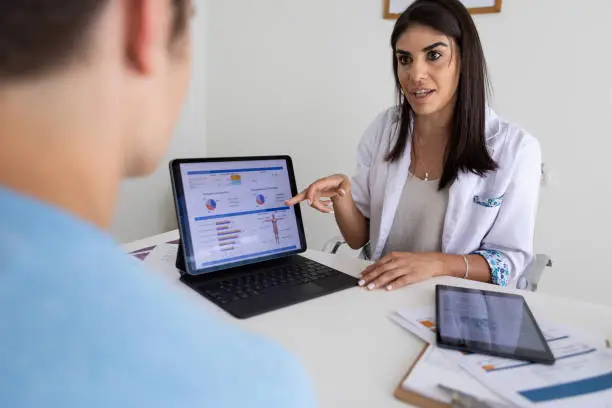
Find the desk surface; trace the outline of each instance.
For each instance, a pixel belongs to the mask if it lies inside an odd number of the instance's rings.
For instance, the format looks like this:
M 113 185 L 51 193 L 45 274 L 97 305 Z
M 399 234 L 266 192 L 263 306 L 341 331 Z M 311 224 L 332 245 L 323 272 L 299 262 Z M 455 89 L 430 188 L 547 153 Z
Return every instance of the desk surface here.
M 495 286 L 453 278 L 438 278 L 389 293 L 382 291 L 369 292 L 360 288 L 354 288 L 245 320 L 237 320 L 180 283 L 176 271 L 159 272 L 172 284 L 184 290 L 206 311 L 217 314 L 248 330 L 258 333 L 279 343 L 299 358 L 304 364 L 315 384 L 321 406 L 325 408 L 350 407 L 407 407 L 393 397 L 393 391 L 423 346 L 422 342 L 388 319 L 389 313 L 400 308 L 426 306 L 433 303 L 435 285 L 439 283 L 496 290 L 503 290 Z M 586 329 L 612 339 L 612 308 L 536 293 L 520 291 L 537 317 Z M 363 261 L 309 250 L 304 256 L 357 277 L 367 264 Z M 125 250 L 130 251 L 178 239 L 177 230 L 168 233 L 124 245 Z M 503 291 L 519 292 L 511 289 Z

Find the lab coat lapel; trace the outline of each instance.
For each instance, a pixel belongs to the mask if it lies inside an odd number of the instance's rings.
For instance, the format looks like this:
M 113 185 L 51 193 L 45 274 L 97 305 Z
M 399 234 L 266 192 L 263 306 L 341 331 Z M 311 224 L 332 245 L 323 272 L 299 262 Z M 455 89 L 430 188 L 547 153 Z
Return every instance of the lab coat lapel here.
M 409 138 L 406 148 L 402 157 L 398 161 L 389 164 L 386 182 L 384 190 L 384 194 L 382 214 L 378 239 L 374 255 L 374 259 L 379 259 L 382 253 L 392 226 L 402 193 L 408 175 L 411 159 L 411 138 Z
M 471 201 L 476 185 L 478 177 L 471 173 L 466 173 L 462 172 L 450 187 L 449 192 L 449 198 L 443 230 L 442 243 L 442 251 L 445 253 L 458 253 L 462 251 L 459 249 L 462 238 L 461 234 L 456 234 L 457 224 L 460 218 L 469 210 Z
M 443 229 L 442 246 L 443 253 L 461 253 L 465 251 L 464 242 L 468 242 L 462 234 L 456 231 L 458 222 L 465 215 L 473 208 L 473 200 L 475 192 L 478 190 L 478 184 L 481 180 L 480 176 L 470 172 L 460 172 L 455 182 L 450 186 L 449 193 L 449 200 Z M 495 150 L 490 147 L 490 153 L 494 156 Z

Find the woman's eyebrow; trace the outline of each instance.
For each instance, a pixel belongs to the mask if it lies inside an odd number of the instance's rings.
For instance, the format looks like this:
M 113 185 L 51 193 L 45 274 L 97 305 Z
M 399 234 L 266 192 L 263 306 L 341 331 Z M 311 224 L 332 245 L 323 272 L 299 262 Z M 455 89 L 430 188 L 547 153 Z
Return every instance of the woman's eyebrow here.
M 424 48 L 423 49 L 424 52 L 429 51 L 436 48 L 436 47 L 440 46 L 444 47 L 448 47 L 448 44 L 444 43 L 444 42 L 439 41 L 437 42 L 432 44 Z
M 432 50 L 440 46 L 443 47 L 449 47 L 447 46 L 449 45 L 444 42 L 440 41 L 437 42 L 432 44 L 422 49 L 424 50 L 421 51 L 426 52 Z M 397 48 L 396 53 L 396 54 L 401 55 L 405 55 L 409 56 L 412 54 L 409 52 L 404 50 L 398 49 Z

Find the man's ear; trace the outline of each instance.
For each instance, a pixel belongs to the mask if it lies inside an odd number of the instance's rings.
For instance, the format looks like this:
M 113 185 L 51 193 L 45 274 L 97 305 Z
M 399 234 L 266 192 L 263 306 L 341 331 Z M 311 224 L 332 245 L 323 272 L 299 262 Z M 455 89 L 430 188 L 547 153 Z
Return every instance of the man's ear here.
M 163 6 L 166 2 L 158 0 L 124 0 L 125 24 L 125 34 L 126 57 L 128 62 L 139 74 L 148 75 L 154 71 L 156 57 L 160 51 L 160 46 L 165 47 L 167 34 L 164 30 L 168 28 L 163 26 L 163 13 L 168 11 Z

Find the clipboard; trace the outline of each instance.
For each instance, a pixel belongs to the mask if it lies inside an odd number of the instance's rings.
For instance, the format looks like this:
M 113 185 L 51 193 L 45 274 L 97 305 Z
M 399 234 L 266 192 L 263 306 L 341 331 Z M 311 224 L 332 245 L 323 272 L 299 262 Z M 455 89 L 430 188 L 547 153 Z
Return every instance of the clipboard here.
M 405 390 L 402 386 L 405 381 L 406 381 L 425 353 L 430 345 L 426 344 L 410 367 L 406 375 L 402 378 L 394 392 L 394 397 L 399 400 L 420 408 L 452 408 L 452 405 L 427 397 L 412 391 Z M 605 342 L 605 347 L 612 350 L 612 343 L 607 338 Z
M 430 345 L 426 344 L 406 374 L 402 379 L 395 390 L 394 395 L 397 399 L 420 408 L 452 408 L 451 404 L 444 403 L 434 399 L 429 398 L 414 392 L 405 390 L 402 385 L 411 374 L 414 368 L 419 362 Z

